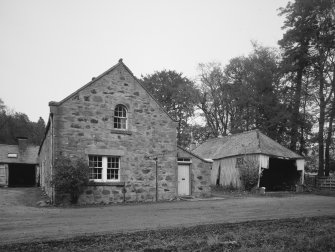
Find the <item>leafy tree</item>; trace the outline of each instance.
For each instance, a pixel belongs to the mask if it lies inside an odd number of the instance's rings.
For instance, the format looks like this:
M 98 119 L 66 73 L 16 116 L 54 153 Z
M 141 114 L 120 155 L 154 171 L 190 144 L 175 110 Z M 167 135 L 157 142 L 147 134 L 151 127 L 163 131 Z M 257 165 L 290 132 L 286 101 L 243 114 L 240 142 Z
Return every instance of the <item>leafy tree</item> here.
M 211 137 L 213 137 L 212 133 L 208 127 L 196 124 L 195 125 L 191 125 L 189 126 L 190 132 L 190 136 L 194 137 L 192 138 L 194 139 L 190 139 L 190 142 L 193 141 L 193 143 L 197 143 L 200 144 L 204 142 Z
M 239 118 L 231 127 L 233 132 L 236 127 L 243 131 L 248 130 L 253 128 L 257 128 L 261 130 L 271 137 L 279 141 L 282 140 L 278 137 L 286 131 L 287 111 L 285 105 L 280 100 L 280 84 L 279 57 L 274 49 L 263 47 L 254 43 L 254 51 L 248 57 L 235 59 L 239 62 L 238 70 L 242 67 L 243 71 L 236 75 L 235 64 L 229 64 L 226 68 L 226 74 L 233 87 L 236 112 Z
M 230 86 L 227 82 L 222 66 L 218 63 L 209 63 L 207 64 L 199 64 L 200 78 L 198 97 L 198 101 L 197 107 L 202 111 L 206 121 L 207 127 L 209 127 L 212 136 L 225 135 L 229 132 L 229 121 L 231 114 L 231 102 L 232 104 Z
M 0 98 L 0 112 L 4 111 L 6 107 L 4 104 L 3 100 Z
M 287 67 L 294 77 L 292 80 L 294 92 L 292 103 L 292 112 L 291 148 L 295 150 L 297 140 L 298 124 L 302 123 L 300 111 L 301 107 L 301 91 L 303 88 L 303 80 L 311 85 L 306 88 L 313 96 L 316 102 L 318 117 L 318 135 L 319 157 L 319 166 L 318 175 L 324 175 L 324 130 L 328 115 L 326 113 L 330 103 L 332 95 L 332 84 L 334 63 L 333 62 L 335 43 L 334 37 L 335 33 L 335 17 L 334 13 L 335 5 L 335 0 L 296 0 L 295 2 L 291 2 L 282 10 L 281 14 L 285 15 L 286 19 L 284 28 L 286 32 L 280 43 L 284 51 L 284 62 Z M 311 79 L 310 83 L 306 79 Z
M 288 74 L 288 78 L 292 84 L 291 90 L 292 92 L 292 101 L 290 101 L 291 120 L 290 147 L 293 151 L 296 151 L 298 139 L 298 129 L 301 125 L 300 116 L 301 99 L 303 86 L 303 78 L 310 63 L 310 57 L 308 48 L 311 40 L 311 35 L 313 31 L 313 26 L 308 18 L 310 10 L 314 7 L 309 4 L 304 8 L 302 7 L 303 3 L 301 0 L 294 3 L 289 2 L 285 8 L 281 8 L 280 16 L 287 16 L 283 27 L 286 31 L 282 39 L 278 42 L 283 52 L 282 71 L 286 74 Z
M 0 98 L 0 143 L 7 144 L 17 144 L 17 139 L 15 139 L 19 136 L 24 136 L 28 138 L 28 143 L 36 145 L 40 144 L 44 136 L 45 126 L 45 122 L 41 117 L 37 123 L 31 122 L 26 114 L 13 111 L 7 108 Z
M 55 190 L 61 193 L 66 194 L 70 194 L 71 199 L 71 203 L 77 203 L 79 197 L 82 192 L 83 188 L 88 184 L 89 180 L 89 168 L 86 161 L 82 159 L 71 160 L 70 158 L 66 157 L 62 157 L 58 159 L 57 158 L 54 166 L 55 170 L 55 173 L 52 179 L 52 183 L 55 187 Z
M 205 64 L 200 64 L 199 102 L 198 106 L 202 111 L 206 120 L 207 125 L 211 131 L 213 136 L 232 134 L 257 128 L 261 130 L 271 137 L 279 141 L 284 140 L 280 137 L 287 131 L 287 124 L 288 118 L 286 106 L 281 99 L 280 71 L 279 66 L 279 57 L 274 49 L 263 47 L 254 43 L 254 51 L 247 57 L 238 57 L 231 60 L 227 66 L 223 67 L 219 64 L 215 63 Z
M 182 73 L 178 73 L 175 71 L 167 70 L 163 70 L 150 75 L 142 76 L 141 81 L 146 88 L 161 104 L 170 116 L 178 122 L 177 135 L 178 144 L 185 147 L 190 143 L 189 125 L 189 119 L 194 115 L 195 95 L 196 90 L 192 81 L 185 77 L 184 77 Z
M 43 139 L 44 135 L 45 127 L 46 127 L 45 122 L 41 116 L 37 122 L 32 124 L 32 142 L 40 144 L 42 139 Z
M 6 118 L 6 107 L 4 103 L 0 97 L 0 131 L 3 130 L 4 126 L 5 128 L 6 121 L 5 116 Z

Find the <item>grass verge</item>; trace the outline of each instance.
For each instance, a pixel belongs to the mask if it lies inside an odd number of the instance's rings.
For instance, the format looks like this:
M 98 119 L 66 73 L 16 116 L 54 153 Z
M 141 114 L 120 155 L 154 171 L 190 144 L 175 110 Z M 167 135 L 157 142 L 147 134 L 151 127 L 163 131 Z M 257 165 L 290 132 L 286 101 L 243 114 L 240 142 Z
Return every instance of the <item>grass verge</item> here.
M 69 239 L 39 242 L 19 243 L 0 245 L 0 251 L 144 251 L 148 252 L 169 251 L 321 251 L 335 251 L 335 216 L 321 217 L 247 222 L 232 224 L 218 224 L 202 225 L 186 228 L 180 228 L 112 234 L 83 236 Z

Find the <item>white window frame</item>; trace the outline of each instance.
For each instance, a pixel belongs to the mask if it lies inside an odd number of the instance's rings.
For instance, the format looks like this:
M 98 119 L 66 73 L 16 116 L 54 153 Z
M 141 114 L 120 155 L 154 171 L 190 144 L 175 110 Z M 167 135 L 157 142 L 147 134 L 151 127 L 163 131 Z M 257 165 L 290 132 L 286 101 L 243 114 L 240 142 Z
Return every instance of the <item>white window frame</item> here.
M 90 179 L 90 181 L 97 182 L 120 182 L 121 172 L 121 157 L 119 156 L 107 156 L 93 155 L 89 155 L 89 161 L 90 159 L 90 157 L 101 157 L 102 161 L 102 174 L 101 179 Z M 110 169 L 118 170 L 118 174 L 117 179 L 108 179 L 107 176 L 107 170 Z M 117 165 L 118 163 L 118 167 L 116 168 L 114 168 L 108 167 L 108 161 L 109 157 L 110 159 L 114 159 L 113 158 L 118 160 Z M 89 163 L 89 167 L 90 169 L 95 168 L 90 166 L 90 162 Z M 90 176 L 91 174 L 91 170 L 90 171 Z M 116 163 L 114 162 L 113 162 L 114 164 Z M 110 161 L 109 163 L 111 163 Z
M 127 130 L 128 128 L 128 111 L 126 107 L 127 106 L 121 105 L 123 104 L 118 104 L 117 106 L 116 104 L 114 111 L 113 124 L 113 128 L 117 130 Z M 121 107 L 125 112 L 125 116 L 115 115 L 117 108 L 118 108 Z M 115 124 L 119 124 L 122 125 L 122 120 L 125 120 L 125 128 L 120 127 L 122 128 L 115 127 Z M 121 121 L 119 122 L 115 122 L 115 119 L 119 119 Z

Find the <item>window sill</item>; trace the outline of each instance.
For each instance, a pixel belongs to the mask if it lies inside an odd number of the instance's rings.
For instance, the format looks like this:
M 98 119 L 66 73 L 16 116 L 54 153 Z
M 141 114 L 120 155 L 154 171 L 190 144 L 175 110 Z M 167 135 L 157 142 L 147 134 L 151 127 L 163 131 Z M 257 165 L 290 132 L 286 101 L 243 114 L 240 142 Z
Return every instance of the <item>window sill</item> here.
M 100 182 L 90 181 L 88 185 L 89 186 L 124 186 L 125 184 L 125 182 Z
M 119 129 L 121 130 L 116 129 L 112 129 L 111 132 L 113 134 L 121 134 L 128 135 L 132 135 L 132 132 L 128 130 L 123 130 Z

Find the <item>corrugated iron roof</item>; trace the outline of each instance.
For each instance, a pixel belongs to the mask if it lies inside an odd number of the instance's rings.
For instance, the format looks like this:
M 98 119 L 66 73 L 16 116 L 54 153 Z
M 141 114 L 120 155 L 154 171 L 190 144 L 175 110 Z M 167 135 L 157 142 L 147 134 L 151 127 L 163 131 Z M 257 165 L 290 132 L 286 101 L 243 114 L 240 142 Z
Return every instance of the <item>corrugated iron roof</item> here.
M 193 150 L 195 154 L 205 159 L 219 159 L 234 156 L 250 154 L 263 154 L 271 156 L 293 159 L 299 159 L 304 158 L 283 146 L 278 143 L 272 139 L 268 137 L 258 130 L 253 130 L 246 132 L 232 135 L 219 138 L 210 139 Z
M 0 163 L 18 163 L 33 164 L 37 164 L 38 162 L 38 153 L 39 147 L 37 146 L 27 145 L 27 146 L 24 152 L 20 152 L 18 145 L 10 145 L 0 144 Z M 10 158 L 9 159 L 8 154 L 17 154 L 17 158 L 13 157 L 14 158 Z

